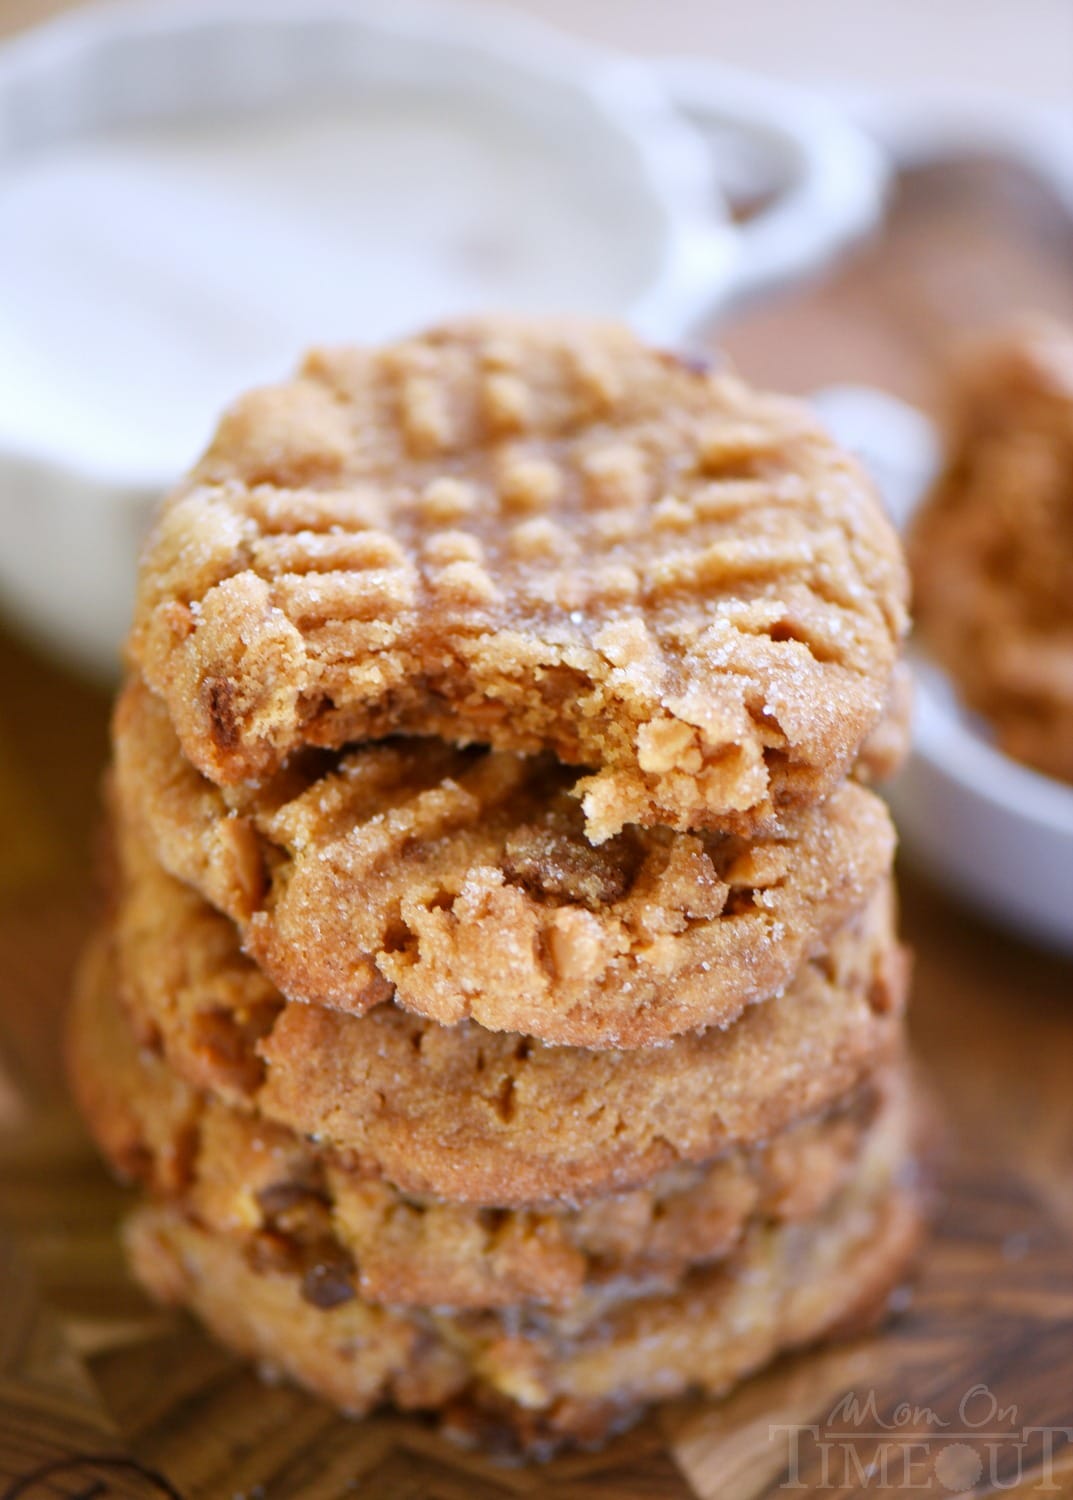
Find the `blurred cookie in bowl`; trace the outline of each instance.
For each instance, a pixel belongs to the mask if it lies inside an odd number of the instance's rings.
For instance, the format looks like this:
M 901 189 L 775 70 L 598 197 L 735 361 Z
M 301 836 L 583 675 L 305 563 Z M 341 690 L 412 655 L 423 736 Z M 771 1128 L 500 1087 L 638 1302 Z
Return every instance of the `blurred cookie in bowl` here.
M 845 443 L 865 455 L 872 471 L 895 480 L 883 489 L 907 537 L 915 600 L 913 748 L 906 765 L 890 787 L 890 798 L 907 854 L 949 888 L 1015 935 L 1073 953 L 1073 484 L 1073 332 L 1052 321 L 1023 319 L 965 346 L 954 361 L 948 383 L 946 430 L 941 437 L 924 415 L 865 388 L 823 394 L 824 411 Z
M 950 398 L 948 455 L 943 474 L 916 516 L 909 541 L 918 628 L 928 654 L 948 672 L 966 707 L 983 718 L 1001 751 L 1051 777 L 1073 782 L 1073 330 L 1042 320 L 1025 320 L 965 350 L 954 372 Z

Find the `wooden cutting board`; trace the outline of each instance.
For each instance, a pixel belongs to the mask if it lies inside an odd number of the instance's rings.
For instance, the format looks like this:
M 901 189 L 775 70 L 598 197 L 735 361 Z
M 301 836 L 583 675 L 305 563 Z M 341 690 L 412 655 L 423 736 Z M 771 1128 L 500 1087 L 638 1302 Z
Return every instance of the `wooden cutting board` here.
M 104 698 L 10 639 L 0 639 L 0 1498 L 184 1496 L 186 1500 L 335 1500 L 483 1500 L 516 1495 L 598 1500 L 741 1500 L 807 1491 L 835 1495 L 996 1493 L 1073 1496 L 1073 969 L 987 929 L 918 877 L 905 876 L 905 930 L 918 955 L 912 1026 L 918 1058 L 944 1107 L 947 1126 L 939 1223 L 898 1319 L 879 1335 L 784 1362 L 722 1404 L 677 1403 L 599 1455 L 568 1458 L 542 1469 L 506 1469 L 457 1452 L 418 1422 L 387 1417 L 354 1424 L 292 1389 L 265 1386 L 182 1317 L 154 1310 L 126 1278 L 113 1233 L 124 1195 L 104 1175 L 65 1099 L 56 1043 L 72 962 L 91 921 L 90 858 L 107 708 Z M 740 316 L 725 338 L 741 366 L 760 380 L 804 390 L 831 379 L 874 379 L 927 403 L 936 359 L 952 329 L 989 320 L 1025 303 L 1073 314 L 1069 224 L 1017 175 L 980 164 L 918 175 L 903 184 L 886 237 L 821 285 Z

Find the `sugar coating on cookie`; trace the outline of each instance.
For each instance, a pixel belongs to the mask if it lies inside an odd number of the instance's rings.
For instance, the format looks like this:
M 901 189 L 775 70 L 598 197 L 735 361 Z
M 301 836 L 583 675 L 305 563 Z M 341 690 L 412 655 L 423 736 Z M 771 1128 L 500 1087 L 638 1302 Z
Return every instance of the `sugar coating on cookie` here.
M 374 743 L 345 753 L 307 752 L 262 786 L 217 787 L 185 761 L 165 709 L 144 686 L 133 679 L 119 703 L 115 723 L 117 801 L 165 868 L 197 888 L 241 927 L 244 947 L 288 997 L 360 1014 L 386 998 L 448 1026 L 470 1017 L 485 1027 L 575 1046 L 629 1048 L 650 1045 L 698 1027 L 724 1024 L 790 982 L 798 967 L 863 905 L 889 871 L 895 837 L 885 806 L 874 794 L 851 782 L 836 789 L 825 803 L 788 813 L 777 830 L 753 836 L 629 827 L 596 847 L 587 840 L 574 788 L 577 772 L 550 760 L 420 739 Z
M 163 697 L 189 759 L 221 785 L 269 776 L 295 750 L 411 733 L 529 754 L 545 751 L 589 772 L 577 782 L 590 840 L 610 839 L 627 824 L 755 829 L 783 809 L 819 800 L 844 776 L 882 710 L 905 621 L 905 577 L 898 544 L 864 475 L 797 404 L 755 393 L 737 380 L 648 348 L 614 325 L 493 321 L 460 323 L 380 349 L 312 353 L 291 383 L 249 394 L 225 416 L 207 453 L 163 509 L 143 560 L 130 652 L 152 689 Z
M 926 644 L 949 674 L 971 708 L 986 718 L 1007 753 L 1053 776 L 1073 782 L 1073 331 L 1043 321 L 1024 324 L 966 350 L 952 382 L 948 460 L 944 472 L 918 515 L 910 539 L 917 619 Z
M 385 1001 L 360 1018 L 317 1006 L 285 1002 L 258 967 L 241 952 L 233 924 L 138 851 L 137 839 L 120 840 L 125 879 L 114 920 L 122 997 L 143 1041 L 162 1050 L 171 1070 L 195 1087 L 340 1152 L 402 1190 L 488 1207 L 530 1207 L 560 1198 L 581 1204 L 603 1193 L 641 1187 L 656 1173 L 773 1137 L 799 1118 L 820 1114 L 864 1080 L 897 1046 L 906 986 L 905 961 L 894 937 L 892 892 L 889 884 L 796 975 L 782 994 L 751 1007 L 731 1026 L 687 1034 L 666 1045 L 623 1052 L 548 1045 L 526 1036 L 485 1030 L 471 1021 L 445 1028 Z

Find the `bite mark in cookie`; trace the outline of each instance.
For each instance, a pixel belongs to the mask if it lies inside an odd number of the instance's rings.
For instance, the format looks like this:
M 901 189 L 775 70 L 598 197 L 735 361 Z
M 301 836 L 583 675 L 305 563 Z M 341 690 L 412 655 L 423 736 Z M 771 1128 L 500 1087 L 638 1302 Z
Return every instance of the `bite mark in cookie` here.
M 246 396 L 224 419 L 207 453 L 159 518 L 142 570 L 131 657 L 163 698 L 190 760 L 222 785 L 268 777 L 299 748 L 418 733 L 525 754 L 544 752 L 588 772 L 577 783 L 589 838 L 599 842 L 630 824 L 753 831 L 828 794 L 849 769 L 882 710 L 905 622 L 905 578 L 897 543 L 867 480 L 802 408 L 644 347 L 625 330 L 600 324 L 461 323 L 378 350 L 313 353 L 292 383 Z
M 752 837 L 629 827 L 599 846 L 589 843 L 572 789 L 576 773 L 551 761 L 424 740 L 388 741 L 345 752 L 305 751 L 264 786 L 218 789 L 184 760 L 163 705 L 134 678 L 121 697 L 115 720 L 115 792 L 127 824 L 137 825 L 166 869 L 194 886 L 240 926 L 245 949 L 288 997 L 360 1015 L 389 996 L 416 1013 L 449 1026 L 470 1018 L 489 1030 L 521 1032 L 563 1045 L 628 1048 L 650 1045 L 698 1027 L 729 1024 L 747 1006 L 777 991 L 869 897 L 889 869 L 894 832 L 880 799 L 852 782 L 838 788 L 824 804 L 789 815 L 777 831 Z

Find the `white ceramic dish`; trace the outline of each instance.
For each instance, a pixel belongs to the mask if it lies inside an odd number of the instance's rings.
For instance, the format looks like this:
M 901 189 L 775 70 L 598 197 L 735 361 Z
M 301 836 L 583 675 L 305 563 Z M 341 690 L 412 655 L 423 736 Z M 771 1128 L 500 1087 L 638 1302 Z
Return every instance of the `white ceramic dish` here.
M 1031 770 L 1000 753 L 958 702 L 947 678 L 928 661 L 915 661 L 916 692 L 913 754 L 891 791 L 891 801 L 905 847 L 940 879 L 1014 932 L 1073 954 L 1073 788 Z
M 913 747 L 906 767 L 889 791 L 904 848 L 942 882 L 1019 934 L 1073 954 L 1073 788 L 1037 773 L 1004 755 L 990 741 L 985 727 L 962 707 L 946 675 L 919 654 L 913 660 L 915 683 Z M 934 473 L 940 448 L 930 422 L 909 406 L 868 388 L 842 387 L 819 393 L 816 403 L 839 439 L 860 454 L 880 484 L 896 524 L 904 530 Z
M 659 72 L 572 43 L 541 26 L 494 11 L 370 0 L 169 0 L 80 11 L 0 48 L 0 274 L 9 293 L 0 306 L 0 600 L 52 647 L 94 668 L 112 669 L 127 617 L 137 537 L 149 504 L 197 454 L 220 407 L 240 389 L 288 371 L 299 349 L 318 340 L 373 339 L 476 306 L 613 312 L 657 340 L 680 343 L 731 299 L 807 268 L 877 219 L 886 179 L 883 158 L 854 127 L 798 92 L 687 64 Z M 669 98 L 678 91 L 735 162 L 762 161 L 774 184 L 765 212 L 741 227 L 726 212 L 710 150 Z

